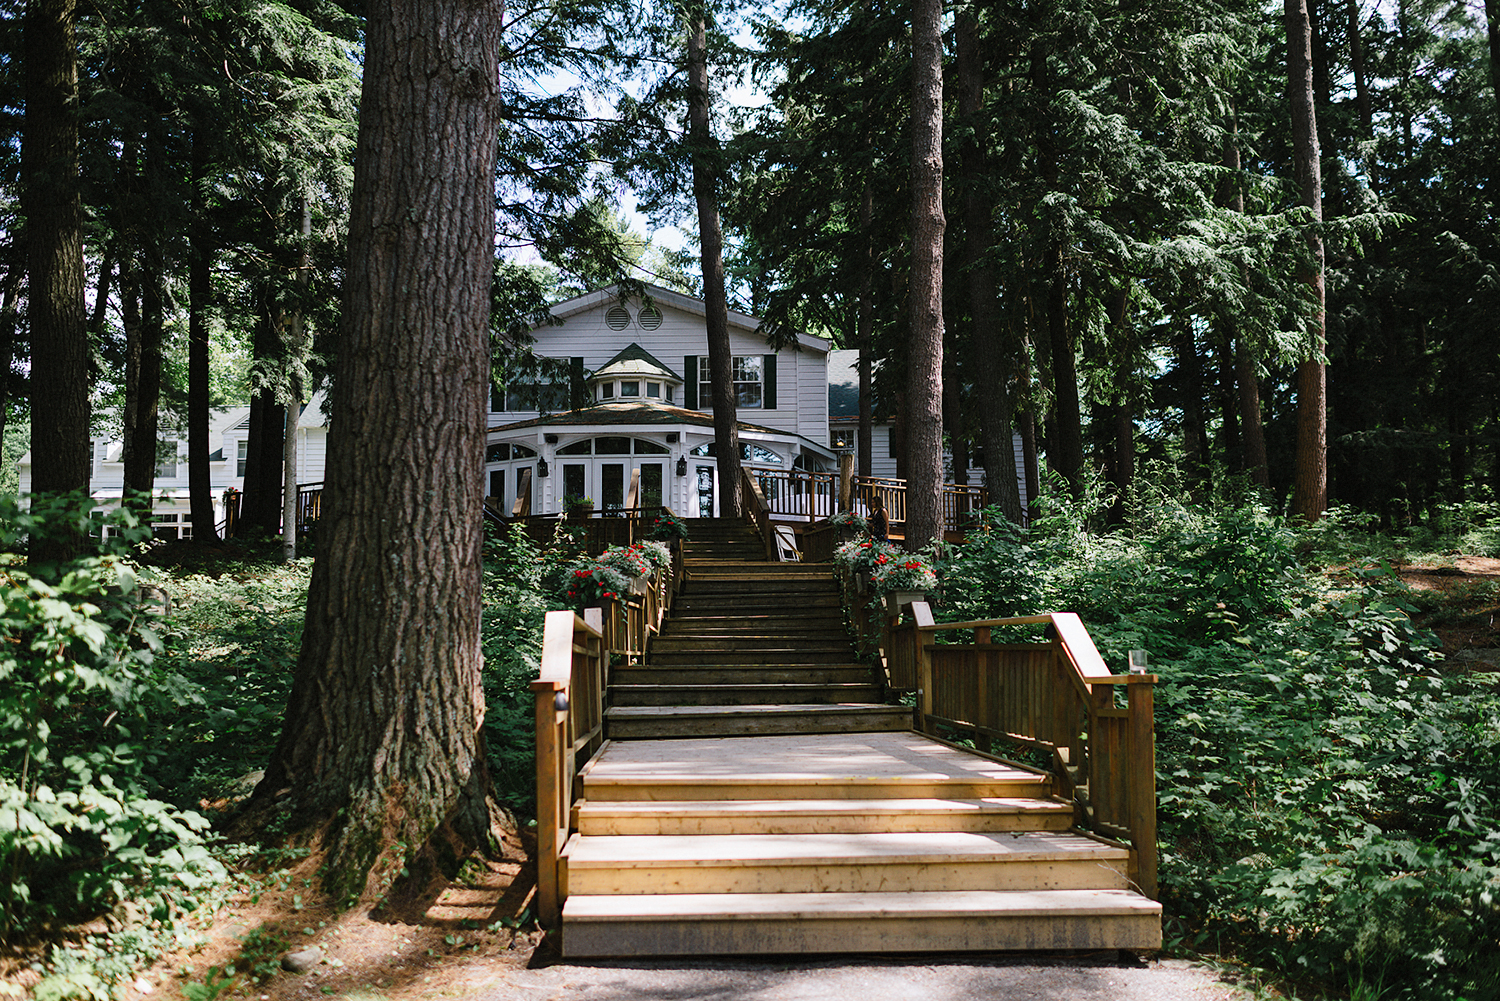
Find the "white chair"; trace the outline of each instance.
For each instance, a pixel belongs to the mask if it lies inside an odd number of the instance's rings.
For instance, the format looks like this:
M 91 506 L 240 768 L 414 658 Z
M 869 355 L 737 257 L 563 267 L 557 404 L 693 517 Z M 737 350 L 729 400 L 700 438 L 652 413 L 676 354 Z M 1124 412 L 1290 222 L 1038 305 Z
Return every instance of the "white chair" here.
M 791 526 L 783 525 L 777 525 L 775 529 L 778 559 L 783 562 L 796 562 L 801 560 L 801 554 L 797 546 L 795 532 Z

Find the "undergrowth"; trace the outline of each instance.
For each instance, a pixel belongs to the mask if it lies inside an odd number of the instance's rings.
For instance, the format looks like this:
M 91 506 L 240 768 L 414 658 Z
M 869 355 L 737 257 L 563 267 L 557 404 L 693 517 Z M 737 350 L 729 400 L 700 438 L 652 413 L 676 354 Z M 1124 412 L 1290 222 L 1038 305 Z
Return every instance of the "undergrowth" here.
M 1085 529 L 1095 512 L 1054 491 L 1037 528 L 1024 532 L 986 511 L 983 530 L 952 550 L 944 568 L 942 617 L 950 621 L 1060 609 L 1080 613 L 1108 664 L 1123 664 L 1130 649 L 1147 649 L 1157 675 L 1156 716 L 1162 899 L 1168 943 L 1177 950 L 1230 956 L 1334 997 L 1492 999 L 1500 993 L 1500 705 L 1494 678 L 1446 670 L 1434 635 L 1413 625 L 1414 599 L 1392 571 L 1332 580 L 1302 558 L 1328 559 L 1331 538 L 1352 531 L 1347 524 L 1297 530 L 1253 503 L 1207 511 L 1162 495 L 1138 523 L 1112 534 Z M 1349 549 L 1374 550 L 1368 539 Z

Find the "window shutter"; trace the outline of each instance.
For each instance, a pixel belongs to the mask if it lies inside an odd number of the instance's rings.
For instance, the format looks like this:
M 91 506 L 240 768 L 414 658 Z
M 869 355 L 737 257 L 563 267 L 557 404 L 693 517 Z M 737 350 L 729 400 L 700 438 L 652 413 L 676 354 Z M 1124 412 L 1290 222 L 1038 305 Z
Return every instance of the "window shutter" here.
M 776 366 L 777 358 L 775 354 L 763 355 L 763 387 L 762 405 L 763 409 L 777 409 L 777 370 Z
M 684 367 L 684 378 L 685 378 L 683 407 L 687 409 L 698 409 L 698 390 L 699 356 L 685 356 Z
M 570 357 L 570 388 L 569 409 L 577 409 L 587 405 L 588 401 L 588 389 L 584 377 L 584 357 Z

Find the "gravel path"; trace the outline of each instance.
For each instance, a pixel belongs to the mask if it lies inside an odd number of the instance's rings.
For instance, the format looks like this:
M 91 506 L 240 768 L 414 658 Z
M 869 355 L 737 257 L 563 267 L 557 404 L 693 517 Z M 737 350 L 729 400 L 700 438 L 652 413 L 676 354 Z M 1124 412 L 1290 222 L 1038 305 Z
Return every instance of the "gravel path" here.
M 933 962 L 917 960 L 740 961 L 626 962 L 550 966 L 516 971 L 501 982 L 467 995 L 469 1001 L 820 1001 L 1089 1001 L 1247 1001 L 1251 994 L 1219 981 L 1210 970 L 1184 961 L 1170 960 L 1137 965 L 1085 958 L 1043 959 L 1033 956 L 1010 959 L 960 960 Z

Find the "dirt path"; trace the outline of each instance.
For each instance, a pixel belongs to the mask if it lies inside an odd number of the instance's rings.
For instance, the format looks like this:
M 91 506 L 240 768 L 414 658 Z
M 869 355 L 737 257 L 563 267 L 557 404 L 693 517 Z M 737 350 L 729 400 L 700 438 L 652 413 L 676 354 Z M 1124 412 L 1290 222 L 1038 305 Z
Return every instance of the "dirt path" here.
M 1430 563 L 1397 567 L 1401 578 L 1414 592 L 1424 596 L 1441 596 L 1441 605 L 1415 616 L 1417 624 L 1434 630 L 1441 639 L 1443 651 L 1454 665 L 1473 671 L 1500 671 L 1500 559 L 1457 555 L 1449 564 Z

